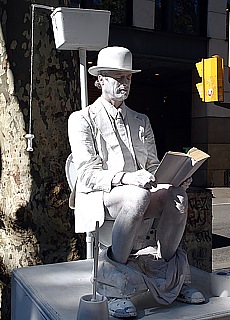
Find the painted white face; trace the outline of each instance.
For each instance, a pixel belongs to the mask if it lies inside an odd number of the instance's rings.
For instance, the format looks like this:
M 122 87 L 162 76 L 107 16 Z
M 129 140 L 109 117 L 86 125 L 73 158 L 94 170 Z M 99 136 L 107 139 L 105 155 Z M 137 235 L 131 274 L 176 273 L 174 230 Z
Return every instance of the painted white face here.
M 105 99 L 110 102 L 120 102 L 124 101 L 128 97 L 130 90 L 131 80 L 132 74 L 129 72 L 123 72 L 110 71 L 106 72 L 105 76 L 100 76 L 99 80 L 101 81 L 102 87 L 102 94 Z

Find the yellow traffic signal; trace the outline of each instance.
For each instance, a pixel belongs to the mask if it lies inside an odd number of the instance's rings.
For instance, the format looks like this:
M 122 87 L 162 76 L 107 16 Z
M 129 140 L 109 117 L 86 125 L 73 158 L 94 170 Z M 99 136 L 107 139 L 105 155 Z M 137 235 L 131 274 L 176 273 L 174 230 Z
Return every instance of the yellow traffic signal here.
M 217 101 L 224 102 L 224 76 L 223 59 L 218 56 L 214 56 L 206 59 L 202 59 L 202 61 L 196 64 L 199 76 L 202 78 L 202 82 L 197 84 L 196 85 L 200 96 L 203 102 L 208 102 Z
M 199 93 L 200 97 L 203 100 L 201 101 L 205 101 L 204 96 L 205 89 L 203 88 L 205 87 L 204 84 L 204 59 L 202 59 L 202 61 L 198 63 L 196 63 L 196 66 L 198 73 L 202 80 L 201 82 L 196 84 L 197 89 Z

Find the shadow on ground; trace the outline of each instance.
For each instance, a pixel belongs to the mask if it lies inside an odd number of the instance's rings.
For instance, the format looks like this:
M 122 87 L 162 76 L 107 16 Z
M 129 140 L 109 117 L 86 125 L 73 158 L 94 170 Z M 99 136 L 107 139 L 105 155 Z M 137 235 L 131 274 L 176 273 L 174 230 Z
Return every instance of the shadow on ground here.
M 225 247 L 230 246 L 230 238 L 223 236 L 215 234 L 212 234 L 212 247 L 213 249 Z

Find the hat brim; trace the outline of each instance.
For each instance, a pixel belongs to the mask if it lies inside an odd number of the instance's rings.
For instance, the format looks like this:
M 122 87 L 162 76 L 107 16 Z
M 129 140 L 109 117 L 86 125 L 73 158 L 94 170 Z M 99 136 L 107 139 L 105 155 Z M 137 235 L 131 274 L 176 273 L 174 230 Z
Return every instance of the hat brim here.
M 132 73 L 137 73 L 142 71 L 140 70 L 133 70 L 122 68 L 117 68 L 103 67 L 93 66 L 88 69 L 88 71 L 91 75 L 96 76 L 100 75 L 102 71 L 124 71 Z

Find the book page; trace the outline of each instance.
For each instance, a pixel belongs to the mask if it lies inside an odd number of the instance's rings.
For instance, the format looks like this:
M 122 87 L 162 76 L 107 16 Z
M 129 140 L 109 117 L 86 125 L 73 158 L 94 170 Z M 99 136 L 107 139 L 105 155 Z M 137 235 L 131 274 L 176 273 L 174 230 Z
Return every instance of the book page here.
M 210 157 L 208 154 L 196 148 L 191 148 L 187 154 L 179 152 L 174 152 L 170 151 L 165 154 L 158 168 L 155 173 L 155 178 L 156 176 L 157 183 L 168 183 L 173 185 L 177 187 L 187 179 L 192 176 L 195 171 L 203 164 L 206 159 Z
M 194 160 L 199 161 L 203 159 L 206 159 L 210 157 L 208 154 L 196 148 L 191 148 L 188 152 L 187 154 L 194 159 Z
M 178 186 L 193 175 L 196 170 L 203 164 L 206 159 L 207 158 L 197 161 L 192 158 L 188 157 L 187 160 L 184 165 L 183 168 L 181 168 L 175 176 L 172 184 L 177 187 Z
M 182 156 L 175 153 L 170 152 L 165 154 L 158 168 L 155 173 L 155 177 L 157 181 L 157 183 L 168 183 L 172 184 L 173 180 L 178 173 L 181 169 L 186 161 L 187 157 L 186 155 Z

